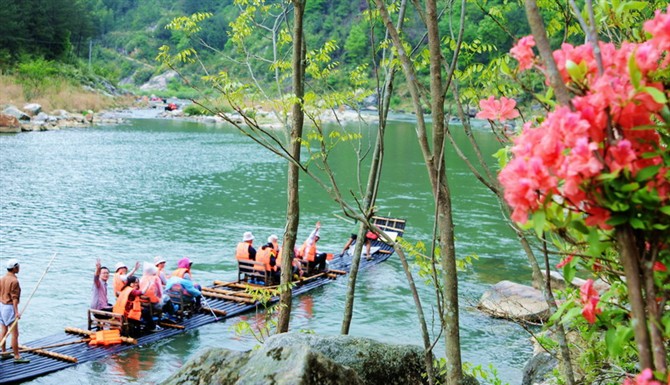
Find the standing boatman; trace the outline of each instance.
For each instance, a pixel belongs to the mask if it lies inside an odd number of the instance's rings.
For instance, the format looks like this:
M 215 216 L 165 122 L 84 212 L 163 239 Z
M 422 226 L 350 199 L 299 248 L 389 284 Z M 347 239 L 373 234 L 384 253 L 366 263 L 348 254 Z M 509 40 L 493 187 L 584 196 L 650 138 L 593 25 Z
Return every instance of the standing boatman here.
M 20 269 L 18 260 L 12 258 L 6 264 L 7 272 L 5 276 L 0 279 L 0 339 L 4 340 L 12 324 L 17 323 L 13 326 L 12 333 L 12 347 L 14 354 L 14 363 L 29 363 L 29 360 L 20 357 L 18 338 L 19 337 L 18 320 L 20 317 L 18 307 L 21 291 L 20 285 L 16 274 L 18 274 Z M 3 354 L 6 350 L 6 340 L 1 347 Z

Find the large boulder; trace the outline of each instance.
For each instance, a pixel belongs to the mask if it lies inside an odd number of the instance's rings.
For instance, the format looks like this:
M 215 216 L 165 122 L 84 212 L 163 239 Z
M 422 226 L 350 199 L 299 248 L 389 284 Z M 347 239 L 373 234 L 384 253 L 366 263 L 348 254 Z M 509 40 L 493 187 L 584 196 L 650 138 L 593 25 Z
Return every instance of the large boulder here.
M 154 76 L 146 83 L 140 86 L 140 90 L 145 91 L 163 91 L 167 90 L 167 86 L 170 80 L 178 76 L 178 72 L 170 70 L 156 76 Z
M 163 385 L 183 385 L 218 384 L 222 385 L 261 384 L 289 385 L 346 384 L 356 385 L 361 384 L 422 384 L 426 382 L 421 375 L 423 371 L 423 352 L 420 347 L 403 345 L 387 345 L 368 339 L 345 336 L 325 337 L 306 334 L 289 333 L 272 336 L 260 349 L 247 352 L 235 352 L 223 349 L 210 349 L 186 363 L 180 370 L 165 381 Z
M 9 115 L 16 117 L 19 121 L 30 121 L 31 117 L 27 114 L 20 110 L 16 107 L 11 105 L 8 105 L 3 111 L 4 114 Z
M 542 292 L 532 287 L 508 281 L 501 281 L 493 286 L 483 294 L 478 304 L 479 309 L 495 317 L 527 322 L 541 322 L 548 319 L 550 311 Z
M 18 119 L 11 115 L 0 113 L 0 133 L 14 133 L 21 132 L 21 127 Z
M 42 110 L 42 106 L 40 104 L 34 103 L 30 103 L 25 105 L 24 104 L 23 110 L 25 113 L 31 116 L 35 116 L 39 114 Z

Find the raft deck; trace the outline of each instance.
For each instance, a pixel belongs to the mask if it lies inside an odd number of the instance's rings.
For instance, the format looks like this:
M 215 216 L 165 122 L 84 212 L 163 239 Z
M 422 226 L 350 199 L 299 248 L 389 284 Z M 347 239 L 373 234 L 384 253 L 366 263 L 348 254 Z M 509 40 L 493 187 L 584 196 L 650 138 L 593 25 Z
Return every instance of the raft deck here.
M 0 384 L 9 384 L 21 382 L 80 364 L 93 361 L 137 347 L 146 345 L 217 321 L 210 311 L 205 308 L 202 313 L 195 314 L 178 322 L 179 328 L 165 328 L 137 337 L 137 345 L 125 343 L 107 346 L 93 346 L 81 341 L 85 336 L 76 334 L 60 333 L 26 343 L 21 343 L 22 348 L 36 348 L 57 345 L 61 346 L 43 349 L 48 353 L 56 353 L 53 355 L 35 351 L 22 353 L 22 357 L 30 359 L 30 364 L 15 364 L 12 358 L 0 361 Z M 206 297 L 206 303 L 214 310 L 225 312 L 225 316 L 217 316 L 220 321 L 254 310 L 260 304 Z M 371 242 L 372 252 L 372 259 L 361 258 L 359 269 L 365 269 L 386 261 L 394 252 L 392 247 L 378 240 Z M 296 285 L 293 289 L 293 296 L 298 296 L 332 282 L 337 274 L 323 274 L 319 276 L 306 278 L 301 282 L 296 281 Z M 377 227 L 393 236 L 402 236 L 405 228 L 405 220 L 375 217 L 374 222 Z M 345 253 L 334 257 L 329 263 L 329 269 L 349 273 L 352 261 L 351 255 Z M 236 290 L 241 293 L 245 291 L 242 286 L 234 283 L 224 287 L 223 282 L 216 281 L 207 288 L 215 289 Z M 273 297 L 269 303 L 277 303 L 280 297 Z M 66 361 L 61 358 L 54 358 L 59 355 L 74 361 Z M 264 288 L 258 285 L 246 285 L 252 288 Z

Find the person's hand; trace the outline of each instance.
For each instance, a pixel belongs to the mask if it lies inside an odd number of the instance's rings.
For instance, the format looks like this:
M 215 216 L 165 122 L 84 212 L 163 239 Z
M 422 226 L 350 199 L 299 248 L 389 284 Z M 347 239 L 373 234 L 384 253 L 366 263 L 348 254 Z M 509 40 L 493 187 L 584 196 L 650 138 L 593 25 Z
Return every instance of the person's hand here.
M 319 220 L 316 224 L 316 228 L 319 229 L 320 229 L 321 225 Z
M 136 261 L 135 268 L 135 270 L 138 270 L 140 266 L 140 262 L 138 261 Z
M 101 268 L 101 262 L 100 258 L 97 258 L 96 261 L 96 268 L 99 269 Z

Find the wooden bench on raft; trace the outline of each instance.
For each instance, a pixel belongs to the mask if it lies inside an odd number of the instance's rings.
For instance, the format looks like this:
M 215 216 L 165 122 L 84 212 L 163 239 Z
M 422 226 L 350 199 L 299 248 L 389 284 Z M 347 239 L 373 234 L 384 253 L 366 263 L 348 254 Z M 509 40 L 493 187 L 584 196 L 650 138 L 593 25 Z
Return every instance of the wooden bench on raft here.
M 88 312 L 88 330 L 94 330 L 94 328 L 99 331 L 104 330 L 112 330 L 117 329 L 121 331 L 121 335 L 128 335 L 129 331 L 129 327 L 127 318 L 121 314 L 101 310 L 89 309 Z
M 254 283 L 262 285 L 271 285 L 271 275 L 269 271 L 266 271 L 264 264 L 262 262 L 251 260 L 238 260 L 238 282 Z
M 175 307 L 175 314 L 179 319 L 183 319 L 184 317 L 189 318 L 192 316 L 195 311 L 195 305 L 194 298 L 189 295 L 184 293 L 182 286 L 178 284 L 174 284 L 170 289 L 164 292 L 169 296 L 171 302 Z

